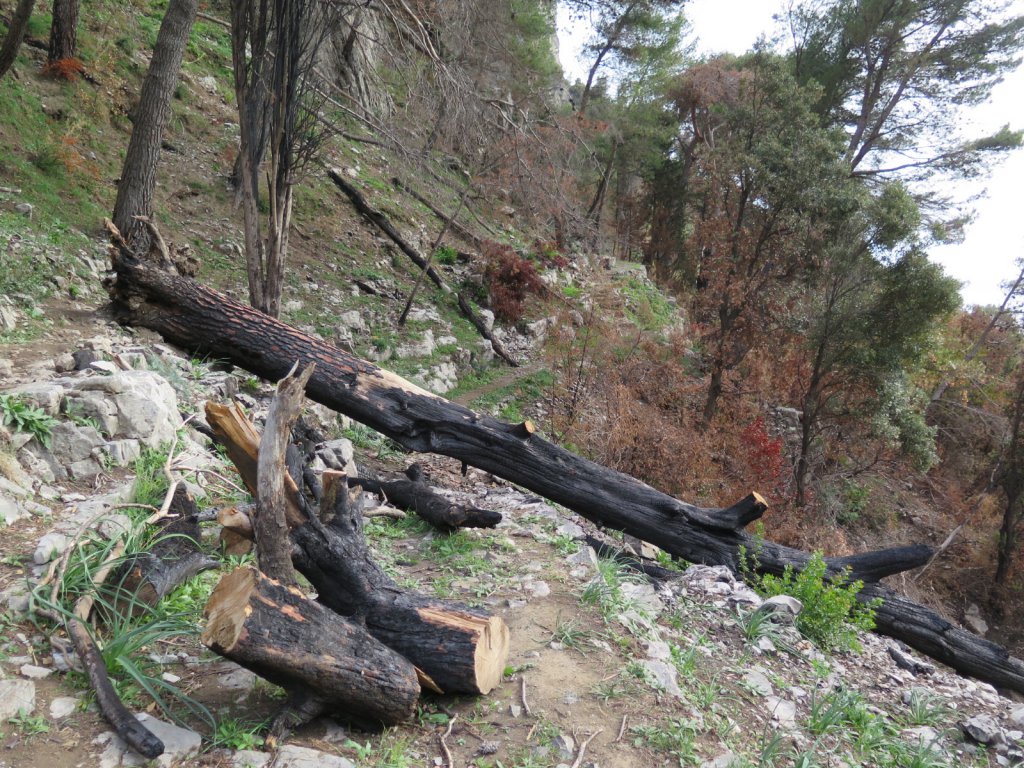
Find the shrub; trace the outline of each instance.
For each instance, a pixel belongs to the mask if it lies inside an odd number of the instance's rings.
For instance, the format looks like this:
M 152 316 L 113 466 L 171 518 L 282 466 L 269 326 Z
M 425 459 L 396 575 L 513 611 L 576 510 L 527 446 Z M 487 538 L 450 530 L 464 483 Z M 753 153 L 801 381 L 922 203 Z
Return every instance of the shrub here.
M 483 249 L 486 265 L 484 276 L 490 299 L 490 305 L 497 317 L 507 322 L 517 322 L 523 316 L 523 305 L 528 294 L 538 294 L 543 292 L 544 286 L 531 260 L 521 258 L 510 246 L 489 241 L 484 243 Z
M 449 266 L 453 265 L 457 262 L 458 252 L 450 246 L 446 246 L 442 245 L 437 248 L 434 253 L 434 258 L 439 264 Z
M 745 553 L 741 551 L 741 568 L 756 591 L 765 598 L 780 595 L 789 595 L 802 601 L 803 609 L 795 621 L 799 631 L 824 651 L 841 650 L 860 650 L 858 630 L 869 631 L 874 628 L 874 614 L 879 602 L 865 604 L 858 601 L 856 596 L 864 586 L 862 581 L 848 582 L 848 572 L 833 576 L 827 576 L 827 567 L 821 552 L 815 552 L 802 570 L 796 571 L 788 565 L 781 577 L 768 574 L 752 577 L 752 571 L 756 569 L 756 554 L 752 568 Z
M 74 57 L 70 57 L 57 60 L 44 66 L 43 71 L 45 75 L 61 80 L 72 81 L 85 74 L 85 68 L 82 61 Z

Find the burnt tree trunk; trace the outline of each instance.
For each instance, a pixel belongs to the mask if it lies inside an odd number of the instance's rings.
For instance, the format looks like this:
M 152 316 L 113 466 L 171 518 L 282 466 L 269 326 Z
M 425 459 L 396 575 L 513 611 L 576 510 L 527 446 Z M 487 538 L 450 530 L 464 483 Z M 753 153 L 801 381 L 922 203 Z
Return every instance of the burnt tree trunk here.
M 407 479 L 377 481 L 366 478 L 349 478 L 350 486 L 360 485 L 364 490 L 383 496 L 392 505 L 415 513 L 436 528 L 445 532 L 450 532 L 462 527 L 493 528 L 502 520 L 501 514 L 493 511 L 456 504 L 432 490 L 425 481 L 422 469 L 419 464 L 414 463 L 406 469 Z
M 401 589 L 383 572 L 370 555 L 363 533 L 361 513 L 350 506 L 345 473 L 325 471 L 319 520 L 307 513 L 295 482 L 286 474 L 286 516 L 291 532 L 293 563 L 317 590 L 319 601 L 341 615 L 362 621 L 371 634 L 410 660 L 422 674 L 421 683 L 439 692 L 486 694 L 500 682 L 509 649 L 509 630 L 502 619 L 459 605 Z M 255 464 L 252 456 L 261 438 L 238 408 L 207 403 L 207 418 L 249 489 L 255 486 Z M 245 536 L 244 525 L 234 529 Z
M 123 165 L 113 212 L 113 222 L 134 252 L 141 253 L 148 251 L 151 239 L 150 231 L 136 217 L 152 217 L 156 173 L 163 133 L 171 113 L 171 101 L 178 81 L 183 55 L 197 10 L 198 0 L 170 0 L 159 30 L 154 52 L 141 91 L 139 103 L 134 112 L 134 125 Z
M 364 721 L 393 725 L 412 716 L 421 690 L 412 664 L 374 638 L 362 628 L 304 596 L 296 589 L 288 588 L 252 568 L 240 568 L 222 578 L 206 606 L 207 625 L 200 638 L 207 647 L 288 690 L 294 701 L 301 701 L 305 717 L 318 711 L 343 712 Z
M 109 287 L 121 322 L 154 329 L 171 342 L 228 360 L 271 381 L 283 378 L 295 361 L 318 364 L 306 390 L 310 398 L 376 429 L 411 450 L 446 455 L 523 486 L 603 526 L 621 530 L 692 562 L 725 565 L 739 572 L 741 546 L 757 553 L 762 571 L 780 574 L 787 565 L 801 569 L 811 556 L 805 552 L 754 538 L 742 529 L 762 515 L 766 507 L 756 494 L 724 509 L 703 508 L 677 500 L 629 476 L 594 463 L 549 442 L 530 431 L 472 411 L 426 391 L 392 373 L 294 329 L 185 278 L 154 269 L 123 255 L 115 257 L 116 282 Z M 1024 663 L 978 637 L 968 653 L 957 648 L 945 661 L 960 670 L 1005 687 L 1024 692 Z M 850 577 L 871 583 L 892 574 L 926 564 L 932 549 L 919 545 L 828 560 L 834 574 L 848 568 Z M 934 647 L 934 626 L 943 619 L 923 606 L 909 612 L 878 611 L 877 629 L 929 654 Z

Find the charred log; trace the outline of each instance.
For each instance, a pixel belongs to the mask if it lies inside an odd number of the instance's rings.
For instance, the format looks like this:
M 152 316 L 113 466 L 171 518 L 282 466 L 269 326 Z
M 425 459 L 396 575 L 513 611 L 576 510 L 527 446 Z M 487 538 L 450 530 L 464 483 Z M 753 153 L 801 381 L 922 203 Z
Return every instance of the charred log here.
M 394 439 L 409 450 L 443 454 L 523 486 L 603 526 L 623 531 L 692 562 L 725 565 L 739 572 L 741 546 L 752 552 L 756 545 L 762 570 L 780 574 L 788 564 L 801 569 L 811 557 L 808 553 L 767 541 L 756 541 L 742 527 L 764 513 L 760 506 L 739 504 L 723 509 L 704 508 L 677 500 L 629 476 L 588 461 L 531 433 L 524 437 L 516 425 L 507 424 L 438 397 L 389 372 L 275 320 L 185 278 L 155 270 L 123 254 L 115 257 L 116 282 L 109 289 L 122 323 L 145 326 L 181 346 L 227 359 L 255 374 L 276 381 L 285 375 L 294 361 L 316 362 L 317 368 L 307 387 L 307 396 Z M 834 574 L 850 568 L 849 577 L 870 582 L 882 573 L 893 573 L 924 565 L 931 551 L 926 545 L 878 552 L 827 563 Z M 1004 687 L 1024 692 L 1024 676 L 1015 664 L 1006 664 L 1006 651 L 979 645 L 984 661 L 950 653 L 950 665 Z M 906 624 L 882 610 L 877 629 L 929 653 L 928 631 L 914 632 Z M 908 615 L 929 623 L 944 620 L 921 605 Z
M 502 519 L 501 514 L 493 511 L 454 503 L 431 489 L 425 481 L 422 469 L 419 464 L 414 463 L 406 469 L 407 479 L 380 481 L 360 477 L 349 479 L 349 486 L 358 485 L 367 491 L 380 495 L 393 505 L 415 513 L 440 531 L 450 532 L 462 527 L 488 528 L 495 527 Z

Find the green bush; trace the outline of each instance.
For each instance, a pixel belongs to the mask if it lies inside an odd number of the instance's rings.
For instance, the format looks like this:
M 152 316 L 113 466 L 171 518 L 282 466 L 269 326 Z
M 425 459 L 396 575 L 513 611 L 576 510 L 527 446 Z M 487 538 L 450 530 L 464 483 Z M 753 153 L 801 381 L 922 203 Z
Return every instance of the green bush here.
M 439 264 L 449 266 L 456 264 L 458 253 L 452 246 L 439 246 L 434 253 L 434 258 Z
M 753 575 L 757 567 L 755 554 L 753 568 L 748 562 L 746 553 L 741 550 L 741 567 L 748 581 L 761 596 L 766 598 L 778 595 L 789 595 L 801 601 L 803 609 L 796 619 L 796 625 L 799 631 L 824 651 L 841 650 L 860 650 L 858 631 L 869 631 L 874 628 L 874 613 L 880 601 L 861 603 L 856 596 L 864 586 L 862 581 L 848 581 L 848 572 L 832 576 L 827 574 L 827 566 L 821 553 L 816 551 L 801 571 L 797 571 L 788 565 L 781 577 L 769 574 Z

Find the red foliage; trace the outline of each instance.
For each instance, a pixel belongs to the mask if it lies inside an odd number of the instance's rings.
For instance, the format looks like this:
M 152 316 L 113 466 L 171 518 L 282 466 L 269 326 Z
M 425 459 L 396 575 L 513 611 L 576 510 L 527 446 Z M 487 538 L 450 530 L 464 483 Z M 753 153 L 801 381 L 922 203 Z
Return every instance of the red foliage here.
M 747 425 L 741 433 L 747 462 L 753 476 L 754 482 L 765 492 L 780 496 L 786 479 L 786 460 L 783 454 L 783 441 L 779 438 L 773 438 L 767 433 L 764 416 L 759 416 Z
M 497 317 L 507 322 L 517 322 L 522 316 L 524 302 L 528 294 L 541 294 L 544 290 L 544 286 L 532 262 L 519 256 L 511 246 L 487 240 L 483 245 L 483 251 L 487 266 L 484 275 L 490 300 L 490 305 Z
M 85 73 L 85 68 L 83 62 L 77 58 L 73 57 L 59 59 L 44 66 L 43 73 L 58 80 L 74 81 Z
M 546 241 L 539 238 L 534 240 L 532 247 L 532 252 L 537 261 L 545 267 L 554 268 L 562 268 L 568 265 L 568 260 L 563 254 L 557 240 Z

